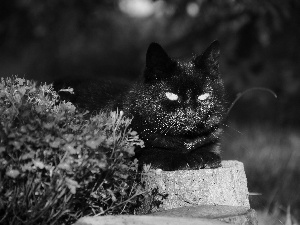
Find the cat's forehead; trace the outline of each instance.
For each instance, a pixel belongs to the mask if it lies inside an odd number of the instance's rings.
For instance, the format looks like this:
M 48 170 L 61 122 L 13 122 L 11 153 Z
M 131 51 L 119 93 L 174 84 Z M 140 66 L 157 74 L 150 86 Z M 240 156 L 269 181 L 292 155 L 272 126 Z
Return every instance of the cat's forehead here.
M 190 60 L 183 61 L 177 60 L 176 63 L 178 68 L 179 68 L 186 71 L 193 70 L 195 69 L 195 64 Z
M 177 75 L 188 76 L 197 76 L 199 78 L 203 77 L 202 76 L 201 71 L 197 68 L 196 67 L 193 61 L 176 61 L 176 65 L 178 73 Z
M 175 71 L 172 78 L 173 80 L 177 80 L 180 82 L 187 82 L 191 81 L 193 83 L 197 82 L 195 83 L 201 82 L 199 81 L 204 79 L 203 74 L 202 74 L 200 69 L 196 68 L 195 64 L 191 61 L 177 61 L 176 64 L 177 69 Z
M 193 71 L 183 71 L 179 72 L 177 71 L 171 78 L 166 81 L 166 84 L 169 89 L 176 92 L 180 91 L 181 92 L 185 92 L 189 90 L 202 89 L 204 83 L 200 76 L 195 75 L 195 73 L 193 76 Z M 182 68 L 184 69 L 186 70 L 186 68 Z
M 197 68 L 193 62 L 194 61 L 177 61 L 176 64 L 176 68 L 172 73 L 169 79 L 167 79 L 165 85 L 166 85 L 164 89 L 167 89 L 176 93 L 187 93 L 192 91 L 192 92 L 196 94 L 212 88 L 211 79 L 204 74 L 201 70 L 202 69 Z

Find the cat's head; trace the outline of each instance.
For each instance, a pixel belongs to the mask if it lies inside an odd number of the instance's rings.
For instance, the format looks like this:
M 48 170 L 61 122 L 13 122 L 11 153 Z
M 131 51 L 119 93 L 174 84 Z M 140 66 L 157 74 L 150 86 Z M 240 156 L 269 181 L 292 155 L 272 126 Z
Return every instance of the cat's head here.
M 135 94 L 139 95 L 138 99 L 135 103 L 135 114 L 139 113 L 141 117 L 147 117 L 148 123 L 153 125 L 154 132 L 163 132 L 167 135 L 184 135 L 189 136 L 198 135 L 202 132 L 206 132 L 222 120 L 225 111 L 224 104 L 224 89 L 219 70 L 219 55 L 220 53 L 218 41 L 215 41 L 205 50 L 203 54 L 196 56 L 187 61 L 176 60 L 169 57 L 159 44 L 153 43 L 149 46 L 146 57 L 146 66 L 144 74 L 144 84 L 141 89 L 137 88 Z

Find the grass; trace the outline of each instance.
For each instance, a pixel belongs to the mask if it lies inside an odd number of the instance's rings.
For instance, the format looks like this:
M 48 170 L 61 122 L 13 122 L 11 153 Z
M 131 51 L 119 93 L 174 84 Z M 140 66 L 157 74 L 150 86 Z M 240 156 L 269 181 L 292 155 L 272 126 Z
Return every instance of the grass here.
M 268 125 L 258 124 L 249 126 L 245 125 L 230 125 L 226 131 L 223 140 L 223 159 L 235 159 L 244 163 L 245 168 L 248 181 L 248 188 L 250 193 L 257 193 L 250 196 L 250 203 L 252 208 L 259 210 L 260 218 L 264 218 L 268 215 L 273 218 L 277 218 L 276 221 L 279 222 L 280 218 L 286 216 L 288 206 L 290 206 L 291 214 L 296 222 L 300 220 L 300 169 L 299 165 L 300 159 L 300 131 L 294 128 L 289 128 L 273 127 Z M 269 222 L 266 224 L 278 224 Z
M 276 206 L 272 212 L 270 212 L 267 210 L 257 211 L 257 215 L 258 223 L 260 225 L 294 225 L 299 224 L 296 219 L 296 218 L 291 215 L 290 210 L 290 206 L 284 209 L 279 206 L 277 208 Z

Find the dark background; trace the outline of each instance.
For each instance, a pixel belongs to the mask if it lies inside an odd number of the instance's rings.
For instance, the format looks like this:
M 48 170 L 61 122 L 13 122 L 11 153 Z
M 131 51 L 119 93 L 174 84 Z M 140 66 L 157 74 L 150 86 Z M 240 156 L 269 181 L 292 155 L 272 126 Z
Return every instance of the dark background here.
M 45 82 L 52 82 L 62 79 L 70 80 L 77 78 L 94 79 L 107 77 L 134 81 L 143 71 L 147 46 L 154 41 L 160 43 L 166 50 L 170 56 L 184 58 L 201 53 L 213 40 L 218 39 L 221 44 L 221 69 L 231 103 L 240 92 L 255 87 L 269 88 L 277 94 L 277 100 L 268 92 L 256 90 L 247 93 L 235 104 L 228 117 L 229 136 L 225 136 L 225 157 L 244 161 L 251 191 L 263 193 L 262 199 L 253 205 L 269 207 L 273 204 L 287 205 L 292 203 L 292 209 L 297 214 L 300 207 L 299 182 L 295 181 L 300 174 L 298 160 L 291 167 L 290 158 L 299 159 L 300 137 L 299 133 L 300 115 L 300 1 L 294 0 L 251 0 L 164 0 L 157 1 L 143 0 L 42 0 L 1 0 L 0 5 L 0 77 L 16 75 Z M 283 188 L 280 181 L 287 173 L 290 180 L 284 180 L 292 190 Z M 263 145 L 256 146 L 252 143 L 258 143 L 263 136 Z M 278 160 L 270 161 L 272 156 L 277 155 Z M 271 165 L 267 169 L 262 164 Z M 282 163 L 280 170 L 277 163 Z M 260 127 L 268 127 L 267 131 Z
M 213 40 L 218 39 L 221 44 L 221 70 L 232 101 L 236 94 L 252 87 L 266 87 L 275 91 L 278 96 L 277 101 L 269 94 L 257 91 L 249 92 L 232 111 L 235 119 L 246 121 L 255 119 L 293 125 L 299 125 L 300 75 L 300 12 L 299 1 L 293 0 L 282 1 L 270 0 L 261 1 L 233 0 L 166 1 L 134 0 L 84 1 L 76 0 L 9 0 L 0 2 L 0 76 L 9 76 L 13 74 L 48 82 L 67 77 L 84 77 L 88 79 L 95 77 L 113 77 L 134 80 L 141 72 L 144 66 L 145 52 L 150 42 L 159 42 L 172 57 L 189 57 L 193 54 L 200 54 Z

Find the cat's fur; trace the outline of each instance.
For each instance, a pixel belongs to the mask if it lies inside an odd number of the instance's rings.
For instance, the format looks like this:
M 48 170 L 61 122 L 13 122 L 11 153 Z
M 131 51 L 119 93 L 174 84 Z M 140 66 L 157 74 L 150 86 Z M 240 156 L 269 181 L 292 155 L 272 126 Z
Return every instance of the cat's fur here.
M 110 97 L 107 102 L 112 110 L 116 109 L 123 110 L 125 115 L 133 118 L 131 126 L 145 142 L 145 148 L 137 149 L 136 156 L 141 164 L 151 164 L 153 168 L 159 168 L 167 170 L 211 168 L 220 167 L 220 143 L 221 126 L 225 112 L 225 92 L 219 69 L 219 45 L 216 40 L 206 50 L 203 54 L 194 57 L 188 61 L 184 61 L 172 59 L 168 56 L 159 44 L 155 43 L 150 44 L 146 56 L 146 67 L 143 75 L 138 82 L 130 86 L 124 86 L 120 94 L 115 97 L 102 87 L 97 89 L 97 85 L 86 89 L 91 89 L 91 94 L 85 95 L 80 93 L 75 101 L 80 105 L 91 110 L 98 109 L 97 105 L 102 107 L 103 99 Z M 92 99 L 91 103 L 88 98 Z

